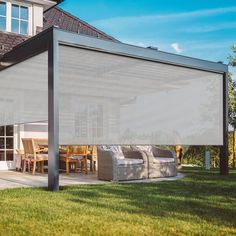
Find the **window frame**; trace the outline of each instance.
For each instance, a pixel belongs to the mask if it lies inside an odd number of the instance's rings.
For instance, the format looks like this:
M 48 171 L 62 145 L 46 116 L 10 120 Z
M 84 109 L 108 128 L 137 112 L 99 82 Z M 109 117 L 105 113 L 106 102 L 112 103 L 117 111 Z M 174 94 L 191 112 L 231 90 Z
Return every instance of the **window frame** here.
M 29 35 L 29 7 L 23 4 L 16 3 L 12 2 L 11 5 L 11 16 L 10 20 L 11 24 L 11 32 L 14 33 L 20 34 L 23 35 Z M 27 20 L 21 18 L 21 8 L 26 8 L 27 10 Z M 27 32 L 26 34 L 21 32 L 21 22 L 26 22 L 27 24 Z M 18 32 L 12 31 L 12 21 L 15 20 L 18 22 Z M 17 6 L 18 8 L 18 13 L 19 17 L 18 18 L 14 17 L 13 16 L 12 12 L 13 6 Z
M 9 125 L 12 127 L 13 131 L 12 135 L 7 135 L 7 126 L 0 126 L 4 128 L 4 134 L 2 135 L 0 135 L 0 138 L 4 140 L 4 147 L 2 148 L 0 148 L 0 152 L 4 152 L 4 160 L 0 160 L 0 162 L 5 161 L 14 161 L 14 142 L 15 144 L 14 135 L 14 127 L 13 125 Z M 10 139 L 8 138 L 12 139 L 12 148 L 7 148 L 7 139 Z M 7 160 L 7 152 L 11 152 L 13 153 L 12 160 Z
M 6 4 L 6 22 L 5 29 L 0 31 L 6 32 L 10 32 L 26 36 L 33 36 L 33 20 L 34 15 L 33 14 L 34 4 L 27 2 L 22 2 L 15 0 L 0 0 L 0 2 L 2 2 Z M 16 5 L 20 7 L 24 7 L 28 9 L 27 29 L 27 34 L 21 33 L 18 28 L 18 31 L 19 32 L 13 32 L 12 29 L 12 5 Z M 26 20 L 22 19 L 17 19 L 19 24 L 21 20 L 22 21 L 26 22 Z M 15 19 L 14 16 L 13 18 Z M 20 28 L 19 26 L 17 27 Z
M 1 15 L 0 13 L 0 18 L 5 18 L 5 29 L 1 29 L 1 31 L 6 31 L 7 25 L 7 3 L 4 1 L 0 1 L 0 3 L 6 4 L 5 5 L 5 15 Z

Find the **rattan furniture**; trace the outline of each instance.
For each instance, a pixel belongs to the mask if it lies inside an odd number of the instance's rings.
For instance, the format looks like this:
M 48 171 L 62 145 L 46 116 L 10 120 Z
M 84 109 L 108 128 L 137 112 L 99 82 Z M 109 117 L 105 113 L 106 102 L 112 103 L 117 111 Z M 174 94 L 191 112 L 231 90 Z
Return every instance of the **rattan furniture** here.
M 177 169 L 178 161 L 175 152 L 172 152 L 168 150 L 164 150 L 159 148 L 155 146 L 136 146 L 135 145 L 134 150 L 140 150 L 144 151 L 147 156 L 148 160 L 148 178 L 149 178 L 172 177 L 177 175 Z
M 98 147 L 98 179 L 102 180 L 115 181 L 135 180 L 148 178 L 148 167 L 147 156 L 141 151 L 135 151 L 131 150 L 124 153 L 120 153 L 110 150 L 105 150 L 101 147 Z

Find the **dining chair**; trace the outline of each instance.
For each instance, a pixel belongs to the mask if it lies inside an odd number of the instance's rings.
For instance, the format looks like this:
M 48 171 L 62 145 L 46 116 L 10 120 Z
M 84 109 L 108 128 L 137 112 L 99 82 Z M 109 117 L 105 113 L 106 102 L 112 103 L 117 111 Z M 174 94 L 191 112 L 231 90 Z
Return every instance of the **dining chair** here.
M 86 145 L 82 146 L 71 146 L 71 156 L 72 156 L 77 159 L 80 165 L 81 171 L 81 172 L 85 172 L 83 173 L 88 174 L 87 164 L 88 150 L 88 146 Z
M 77 170 L 77 163 L 79 163 L 80 164 L 81 172 L 85 172 L 85 174 L 88 174 L 87 167 L 87 160 L 88 150 L 88 146 L 66 146 L 63 151 L 60 152 L 60 161 L 65 162 L 66 166 L 66 174 L 69 175 L 70 171 L 70 165 L 73 164 L 73 168 L 76 173 Z
M 48 139 L 46 138 L 34 138 L 34 143 L 36 147 L 43 151 L 48 151 Z
M 66 167 L 66 175 L 69 175 L 70 171 L 70 166 L 73 166 L 74 172 L 76 172 L 77 159 L 74 159 L 71 155 L 71 150 L 70 146 L 61 146 L 60 149 L 60 161 L 65 163 Z
M 88 154 L 87 158 L 90 162 L 90 171 L 94 172 L 96 171 L 97 157 L 97 146 L 92 146 L 91 152 Z
M 35 175 L 35 174 L 37 163 L 40 164 L 41 173 L 45 172 L 44 171 L 44 161 L 48 161 L 48 154 L 46 153 L 42 153 L 35 143 L 33 138 L 22 138 L 23 147 L 24 149 L 23 168 L 23 172 L 27 171 L 26 170 L 26 165 L 28 165 L 28 170 L 30 173 L 30 167 L 31 163 L 33 165 L 32 170 L 32 174 Z

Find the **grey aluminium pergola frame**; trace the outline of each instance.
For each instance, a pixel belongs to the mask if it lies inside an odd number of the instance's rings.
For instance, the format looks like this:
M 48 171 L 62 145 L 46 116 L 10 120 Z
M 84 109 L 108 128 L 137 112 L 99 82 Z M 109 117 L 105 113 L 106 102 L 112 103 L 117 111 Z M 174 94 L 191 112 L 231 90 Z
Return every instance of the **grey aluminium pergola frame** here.
M 52 27 L 46 30 L 16 47 L 15 49 L 4 56 L 0 70 L 4 69 L 6 67 L 12 66 L 29 58 L 45 51 L 48 51 L 48 132 L 49 150 L 48 189 L 51 191 L 59 191 L 59 185 L 59 111 L 59 67 L 58 63 L 59 55 L 59 45 L 69 45 L 77 47 L 101 51 L 114 54 L 119 55 L 167 64 L 206 71 L 214 72 L 222 74 L 223 78 L 222 82 L 223 84 L 223 144 L 220 148 L 220 173 L 223 175 L 228 174 L 228 92 L 228 81 L 227 77 L 228 71 L 228 66 L 224 64 L 202 60 L 184 56 L 158 51 L 120 43 L 80 35 L 66 31 L 61 30 L 55 27 Z

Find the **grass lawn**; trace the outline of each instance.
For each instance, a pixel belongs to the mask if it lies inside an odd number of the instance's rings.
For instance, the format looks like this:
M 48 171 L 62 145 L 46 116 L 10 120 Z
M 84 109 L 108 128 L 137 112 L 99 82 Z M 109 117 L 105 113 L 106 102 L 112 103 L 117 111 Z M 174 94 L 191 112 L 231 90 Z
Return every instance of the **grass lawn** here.
M 206 172 L 200 169 L 187 168 L 182 171 L 186 174 L 186 177 L 178 181 L 143 184 L 115 184 L 94 186 L 87 186 L 65 187 L 58 193 L 52 193 L 39 188 L 29 189 L 17 189 L 0 191 L 0 236 L 16 235 L 18 236 L 29 235 L 64 235 L 68 236 L 73 235 L 155 235 L 225 235 L 236 235 L 236 171 L 232 172 L 229 176 L 225 177 L 220 176 L 217 171 Z

